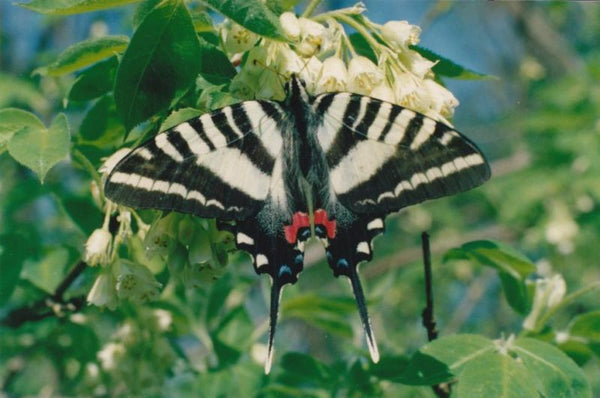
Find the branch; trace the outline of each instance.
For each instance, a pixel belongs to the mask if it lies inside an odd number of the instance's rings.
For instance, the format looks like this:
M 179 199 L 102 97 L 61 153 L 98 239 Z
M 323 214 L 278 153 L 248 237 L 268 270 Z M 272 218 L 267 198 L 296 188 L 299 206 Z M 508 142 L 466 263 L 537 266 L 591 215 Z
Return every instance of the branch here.
M 52 294 L 49 294 L 32 304 L 16 308 L 9 312 L 4 318 L 0 320 L 0 324 L 12 328 L 17 328 L 26 322 L 37 321 L 53 316 L 61 317 L 68 313 L 75 312 L 81 309 L 85 303 L 85 296 L 74 297 L 67 300 L 64 299 L 64 294 L 74 282 L 88 266 L 85 262 L 80 260 L 67 274 Z
M 438 332 L 436 325 L 434 314 L 434 308 L 431 265 L 431 254 L 429 236 L 427 232 L 423 232 L 421 236 L 422 240 L 422 249 L 424 266 L 425 286 L 426 306 L 422 312 L 422 323 L 427 332 L 428 341 L 434 341 L 438 336 Z M 448 383 L 439 384 L 431 386 L 436 395 L 441 398 L 449 398 L 451 393 L 451 385 Z

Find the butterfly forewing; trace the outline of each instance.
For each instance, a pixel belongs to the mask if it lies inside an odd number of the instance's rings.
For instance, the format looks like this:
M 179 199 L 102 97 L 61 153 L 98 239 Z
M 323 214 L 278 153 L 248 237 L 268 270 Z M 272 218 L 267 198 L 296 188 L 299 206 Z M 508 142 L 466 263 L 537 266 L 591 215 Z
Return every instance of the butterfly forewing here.
M 282 138 L 278 125 L 281 118 L 281 110 L 279 104 L 267 101 L 247 101 L 192 119 L 156 136 L 131 152 L 113 169 L 106 182 L 105 191 L 108 198 L 116 202 L 134 207 L 184 212 L 207 218 L 244 219 L 258 212 L 267 196 L 272 180 L 272 174 L 278 155 L 280 157 Z
M 490 177 L 489 166 L 475 145 L 468 139 L 448 126 L 409 109 L 373 98 L 349 93 L 329 93 L 318 96 L 312 105 L 320 118 L 317 134 L 328 163 L 331 183 L 338 200 L 349 209 L 358 213 L 372 213 L 391 212 L 415 203 L 464 191 L 479 185 Z

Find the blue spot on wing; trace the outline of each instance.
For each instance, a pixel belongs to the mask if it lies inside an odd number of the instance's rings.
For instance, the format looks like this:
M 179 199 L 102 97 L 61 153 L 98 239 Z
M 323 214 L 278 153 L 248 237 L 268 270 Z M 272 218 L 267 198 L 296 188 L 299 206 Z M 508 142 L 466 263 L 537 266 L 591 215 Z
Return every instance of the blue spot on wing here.
M 292 275 L 292 271 L 290 267 L 284 264 L 284 265 L 281 266 L 279 270 L 279 277 L 287 273 L 287 274 Z
M 342 258 L 338 260 L 337 265 L 339 267 L 341 267 L 348 268 L 349 264 L 347 260 L 343 258 Z

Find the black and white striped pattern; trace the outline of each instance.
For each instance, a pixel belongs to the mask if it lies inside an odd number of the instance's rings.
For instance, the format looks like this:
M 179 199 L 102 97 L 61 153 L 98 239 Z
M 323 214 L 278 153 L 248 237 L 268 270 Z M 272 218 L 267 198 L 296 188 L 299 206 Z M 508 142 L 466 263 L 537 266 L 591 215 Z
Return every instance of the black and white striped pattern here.
M 106 195 L 113 201 L 133 207 L 185 212 L 208 218 L 244 219 L 256 213 L 269 193 L 279 182 L 271 178 L 281 150 L 283 137 L 277 126 L 284 114 L 277 104 L 264 101 L 249 101 L 218 110 L 188 121 L 158 135 L 133 151 L 116 166 L 105 185 Z
M 481 153 L 471 141 L 448 126 L 406 108 L 369 97 L 348 93 L 328 93 L 313 97 L 308 94 L 302 81 L 293 76 L 286 86 L 287 96 L 284 102 L 264 101 L 248 101 L 226 107 L 187 121 L 156 136 L 132 151 L 113 169 L 105 184 L 105 193 L 109 199 L 128 206 L 189 213 L 202 217 L 219 219 L 221 228 L 233 233 L 237 247 L 251 254 L 256 273 L 267 273 L 272 280 L 269 347 L 266 371 L 270 369 L 281 288 L 286 284 L 295 282 L 303 267 L 304 245 L 313 232 L 325 245 L 328 261 L 335 275 L 348 276 L 357 302 L 371 357 L 377 362 L 379 356 L 358 275 L 358 265 L 373 258 L 373 237 L 384 231 L 384 216 L 406 206 L 427 200 L 461 192 L 480 185 L 490 177 L 489 166 Z
M 408 109 L 376 99 L 349 93 L 331 93 L 318 96 L 313 105 L 321 120 L 317 134 L 328 163 L 332 188 L 340 202 L 353 211 L 360 213 L 375 213 L 396 211 L 411 204 L 464 191 L 479 185 L 490 177 L 489 166 L 478 149 L 472 142 L 449 127 Z

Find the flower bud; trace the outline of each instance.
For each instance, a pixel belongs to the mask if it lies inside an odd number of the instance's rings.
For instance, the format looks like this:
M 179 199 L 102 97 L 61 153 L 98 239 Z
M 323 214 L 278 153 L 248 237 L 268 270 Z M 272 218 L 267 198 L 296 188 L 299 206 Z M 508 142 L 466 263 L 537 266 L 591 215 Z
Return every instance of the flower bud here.
M 414 45 L 419 43 L 419 36 L 422 30 L 418 26 L 409 24 L 407 21 L 390 21 L 383 25 L 381 32 L 383 38 L 387 41 L 399 48 L 406 48 L 410 45 Z
M 118 303 L 118 299 L 116 289 L 116 281 L 111 272 L 102 272 L 96 279 L 90 291 L 87 296 L 87 300 L 88 304 L 100 307 L 106 307 L 112 310 L 116 309 Z
M 154 277 L 150 271 L 145 266 L 129 261 L 121 259 L 119 262 L 118 274 L 116 278 L 117 282 L 116 288 L 119 299 L 127 299 L 135 303 L 143 303 L 157 298 L 159 294 L 159 290 L 162 286 Z
M 349 64 L 348 71 L 348 90 L 363 95 L 368 95 L 371 91 L 383 81 L 384 76 L 382 71 L 369 59 L 363 56 L 359 56 L 352 59 Z
M 544 326 L 537 323 L 551 310 L 561 303 L 566 293 L 566 284 L 562 275 L 558 274 L 551 277 L 539 279 L 535 281 L 535 291 L 531 310 L 530 312 L 523 322 L 523 328 L 527 330 L 536 330 Z
M 282 26 L 283 31 L 287 38 L 293 41 L 297 41 L 300 39 L 301 31 L 300 24 L 298 19 L 294 13 L 290 12 L 285 12 L 279 16 L 281 28 Z
M 112 236 L 106 229 L 95 229 L 88 239 L 85 245 L 85 251 L 84 260 L 88 265 L 95 266 L 99 264 L 105 265 L 108 261 Z
M 434 113 L 443 116 L 444 118 L 448 118 L 452 117 L 454 110 L 459 104 L 459 102 L 449 90 L 433 80 L 429 79 L 424 79 L 423 86 L 431 99 L 431 108 Z
M 345 91 L 347 87 L 348 74 L 344 63 L 340 58 L 334 57 L 328 57 L 323 63 L 320 76 L 316 88 L 316 95 L 325 92 L 330 92 Z

